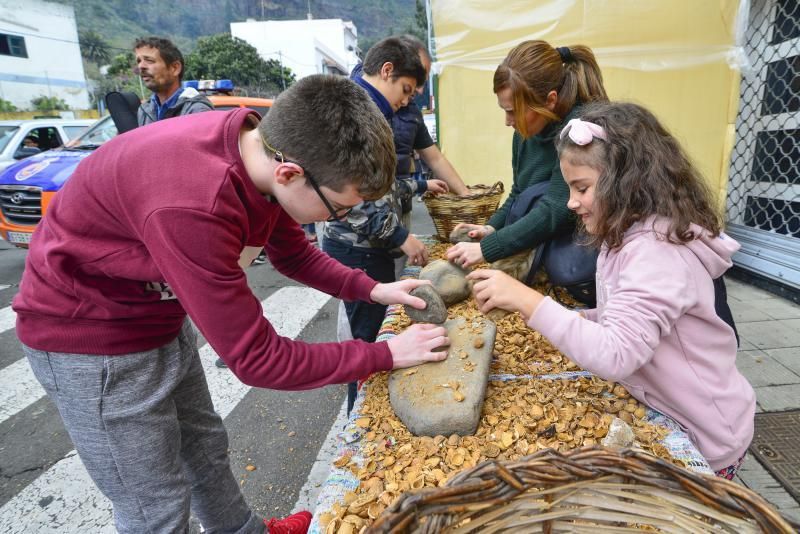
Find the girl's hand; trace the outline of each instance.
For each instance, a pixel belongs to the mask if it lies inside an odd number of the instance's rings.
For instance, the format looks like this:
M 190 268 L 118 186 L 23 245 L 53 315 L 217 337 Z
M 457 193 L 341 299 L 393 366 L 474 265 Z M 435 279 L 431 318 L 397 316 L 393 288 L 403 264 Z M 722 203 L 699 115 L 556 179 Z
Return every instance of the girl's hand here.
M 429 280 L 407 279 L 391 283 L 380 283 L 376 285 L 370 293 L 370 297 L 373 302 L 386 305 L 397 304 L 404 304 L 419 309 L 424 309 L 426 305 L 423 299 L 409 295 L 410 291 L 420 286 L 432 284 Z
M 495 308 L 498 308 L 513 312 L 519 310 L 526 322 L 544 298 L 540 293 L 502 272 L 495 270 L 480 269 L 469 274 L 466 279 L 474 281 L 473 293 L 478 303 L 478 307 L 484 314 Z
M 486 225 L 479 225 L 463 223 L 458 223 L 453 230 L 468 229 L 468 233 L 469 237 L 475 239 L 479 240 L 494 232 L 495 230 L 492 226 Z
M 447 358 L 448 350 L 434 351 L 440 347 L 446 347 L 451 344 L 446 331 L 442 326 L 430 324 L 413 324 L 400 334 L 391 338 L 388 343 L 393 359 L 393 369 L 409 367 L 432 361 L 439 361 Z
M 461 267 L 469 267 L 484 262 L 484 258 L 480 247 L 480 243 L 471 243 L 461 242 L 449 248 L 446 252 L 446 256 L 447 260 Z
M 442 180 L 438 179 L 430 179 L 426 180 L 427 184 L 427 191 L 435 195 L 441 194 L 449 192 L 449 188 L 446 182 Z

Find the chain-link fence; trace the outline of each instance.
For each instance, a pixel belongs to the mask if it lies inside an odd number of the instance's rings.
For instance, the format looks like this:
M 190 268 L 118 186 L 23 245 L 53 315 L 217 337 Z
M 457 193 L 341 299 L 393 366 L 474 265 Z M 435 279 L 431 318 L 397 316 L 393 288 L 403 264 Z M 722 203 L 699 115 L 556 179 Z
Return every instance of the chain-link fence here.
M 744 245 L 736 260 L 741 266 L 800 290 L 800 172 L 800 2 L 796 0 L 752 0 L 744 46 L 750 64 L 742 72 L 739 114 L 736 123 L 736 140 L 732 154 L 727 209 L 729 231 Z

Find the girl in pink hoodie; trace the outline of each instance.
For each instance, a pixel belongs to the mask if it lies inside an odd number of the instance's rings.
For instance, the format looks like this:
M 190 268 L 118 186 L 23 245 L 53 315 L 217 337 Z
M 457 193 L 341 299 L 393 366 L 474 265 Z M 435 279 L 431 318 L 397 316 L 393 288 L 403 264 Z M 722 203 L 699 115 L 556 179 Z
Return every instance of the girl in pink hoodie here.
M 678 143 L 650 112 L 637 105 L 624 103 L 591 104 L 563 128 L 558 145 L 561 168 L 570 189 L 568 207 L 578 215 L 592 245 L 600 247 L 596 276 L 597 308 L 578 312 L 567 308 L 498 271 L 476 270 L 470 276 L 481 311 L 497 308 L 520 312 L 529 326 L 545 335 L 555 346 L 583 368 L 603 378 L 621 383 L 635 398 L 679 422 L 718 475 L 731 479 L 740 465 L 753 435 L 755 392 L 735 366 L 737 346 L 734 330 L 716 314 L 713 282 L 731 266 L 731 257 L 740 245 L 721 231 L 722 224 L 708 189 Z

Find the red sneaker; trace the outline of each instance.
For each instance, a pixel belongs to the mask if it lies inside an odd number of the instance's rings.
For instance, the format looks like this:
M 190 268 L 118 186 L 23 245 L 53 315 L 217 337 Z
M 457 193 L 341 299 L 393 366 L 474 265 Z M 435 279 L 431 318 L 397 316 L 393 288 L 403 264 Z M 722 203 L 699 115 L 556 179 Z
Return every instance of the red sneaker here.
M 312 519 L 312 514 L 307 511 L 302 511 L 291 515 L 283 519 L 272 518 L 268 520 L 264 520 L 268 534 L 305 534 L 309 529 Z

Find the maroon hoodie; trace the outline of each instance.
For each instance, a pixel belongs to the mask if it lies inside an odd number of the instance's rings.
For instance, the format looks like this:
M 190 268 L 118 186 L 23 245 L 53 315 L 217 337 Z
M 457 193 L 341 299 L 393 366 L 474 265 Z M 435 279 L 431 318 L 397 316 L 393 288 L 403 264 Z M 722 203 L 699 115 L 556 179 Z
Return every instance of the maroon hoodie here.
M 387 343 L 370 344 L 357 340 L 344 343 L 309 344 L 280 337 L 262 314 L 260 302 L 253 294 L 238 260 L 246 246 L 265 246 L 272 265 L 285 276 L 345 300 L 367 300 L 376 283 L 360 271 L 347 268 L 308 243 L 301 228 L 278 204 L 261 195 L 247 174 L 238 149 L 239 132 L 248 120 L 257 119 L 257 114 L 244 109 L 230 112 L 212 112 L 170 119 L 137 129 L 109 141 L 79 165 L 67 184 L 56 196 L 32 238 L 19 293 L 14 300 L 19 340 L 31 348 L 52 352 L 120 355 L 153 349 L 174 340 L 187 313 L 206 339 L 244 384 L 281 389 L 303 389 L 351 381 L 393 366 Z

